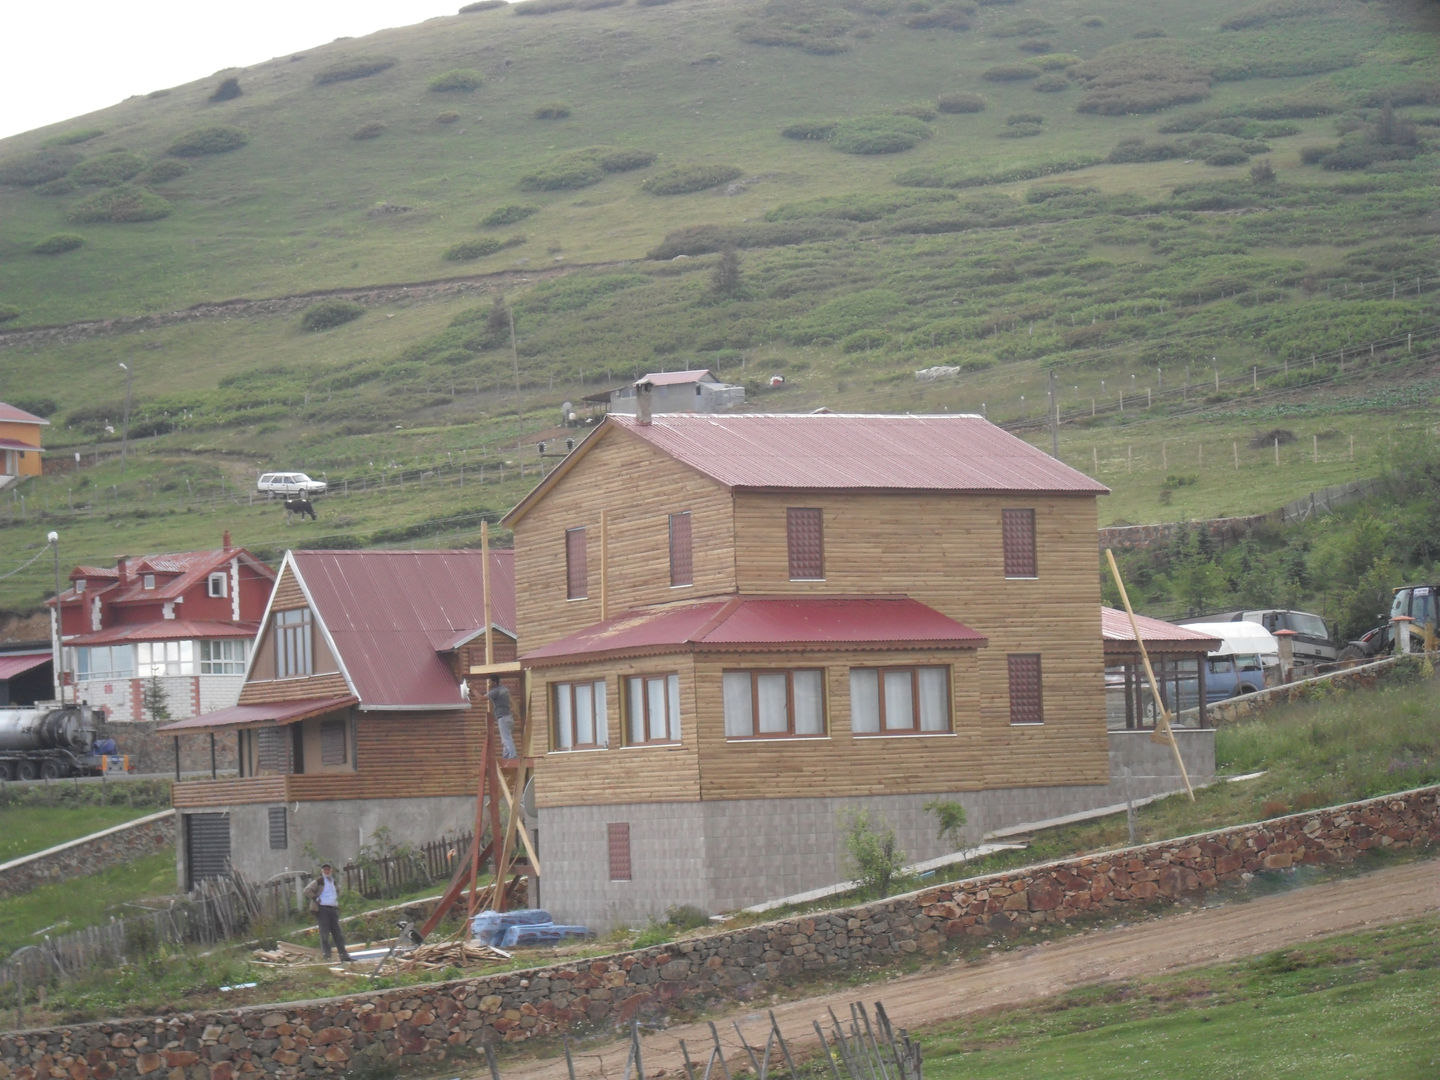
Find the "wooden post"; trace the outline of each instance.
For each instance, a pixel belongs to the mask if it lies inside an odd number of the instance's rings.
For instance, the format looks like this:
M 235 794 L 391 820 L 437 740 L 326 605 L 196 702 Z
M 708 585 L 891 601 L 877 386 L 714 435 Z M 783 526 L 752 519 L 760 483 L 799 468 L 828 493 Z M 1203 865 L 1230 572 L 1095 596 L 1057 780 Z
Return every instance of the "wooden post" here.
M 484 648 L 485 662 L 487 666 L 494 662 L 492 629 L 490 579 L 489 573 L 488 522 L 482 518 L 481 529 L 482 572 L 484 635 Z

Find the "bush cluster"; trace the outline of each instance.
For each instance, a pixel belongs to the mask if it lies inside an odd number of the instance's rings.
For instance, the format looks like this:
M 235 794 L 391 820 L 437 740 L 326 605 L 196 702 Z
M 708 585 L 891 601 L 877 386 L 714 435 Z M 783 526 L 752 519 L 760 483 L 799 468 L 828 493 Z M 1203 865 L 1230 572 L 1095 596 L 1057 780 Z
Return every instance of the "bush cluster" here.
M 192 130 L 181 136 L 172 143 L 166 152 L 170 155 L 180 157 L 195 157 L 228 152 L 244 146 L 248 141 L 248 136 L 237 128 L 225 126 L 212 126 Z
M 361 126 L 352 133 L 351 138 L 355 140 L 366 140 L 376 138 L 383 134 L 387 129 L 383 123 L 377 122 L 371 122 Z
M 84 186 L 116 186 L 133 178 L 145 169 L 146 161 L 141 156 L 129 151 L 116 151 L 85 160 L 74 167 L 67 176 L 74 184 Z
M 443 258 L 447 261 L 469 261 L 493 254 L 502 249 L 506 245 L 496 237 L 481 237 L 460 242 L 449 247 L 443 254 Z
M 1054 24 L 1042 18 L 1033 16 L 1017 19 L 997 27 L 990 31 L 993 36 L 1002 38 L 1054 33 L 1058 29 Z
M 190 166 L 181 161 L 170 159 L 162 159 L 145 172 L 141 178 L 144 183 L 150 184 L 167 182 L 185 174 L 190 170 Z
M 752 44 L 797 48 L 815 55 L 833 55 L 845 52 L 848 46 L 845 40 L 858 21 L 854 13 L 830 0 L 791 0 L 787 3 L 772 3 L 766 5 L 760 18 L 745 21 L 736 26 L 735 32 L 742 40 Z
M 458 14 L 471 14 L 499 8 L 505 8 L 509 6 L 507 0 L 475 0 L 475 2 L 466 4 L 458 9 Z
M 158 220 L 169 215 L 172 208 L 170 203 L 160 196 L 143 188 L 126 184 L 102 190 L 74 204 L 67 213 L 67 219 L 75 223 L 96 222 L 128 223 Z
M 481 225 L 487 227 L 494 227 L 513 224 L 525 219 L 538 212 L 539 207 L 526 204 L 512 204 L 496 208 L 482 219 Z
M 1070 69 L 1070 77 L 1087 90 L 1077 106 L 1077 111 L 1105 115 L 1122 115 L 1153 112 L 1175 105 L 1202 100 L 1210 95 L 1210 77 L 1208 71 L 1183 57 L 1158 53 L 1143 53 L 1122 47 L 1115 47 L 1104 51 L 1096 57 Z
M 1047 74 L 1036 80 L 1031 85 L 1031 89 L 1037 92 L 1046 93 L 1054 93 L 1066 91 L 1071 85 L 1068 79 L 1061 75 L 1053 74 Z
M 87 128 L 85 129 L 76 129 L 51 136 L 44 141 L 43 146 L 48 148 L 73 145 L 86 142 L 105 134 L 104 129 L 96 128 Z
M 394 57 L 375 55 L 363 55 L 343 59 L 331 64 L 317 72 L 314 78 L 315 85 L 320 85 L 363 78 L 380 73 L 395 65 L 397 61 Z
M 456 123 L 460 120 L 460 113 L 452 111 L 446 111 L 436 115 L 435 123 L 445 125 Z
M 552 101 L 537 106 L 532 113 L 532 118 L 546 120 L 568 118 L 571 114 L 571 108 L 568 103 L 561 101 Z
M 1083 156 L 1078 158 L 1036 163 L 989 173 L 956 173 L 939 167 L 924 167 L 904 171 L 895 177 L 895 182 L 901 186 L 912 187 L 960 189 L 1025 181 L 1059 173 L 1078 171 L 1100 163 L 1107 159 L 1097 156 Z
M 76 234 L 66 233 L 51 234 L 31 247 L 31 252 L 37 254 L 50 255 L 68 252 L 82 247 L 84 242 L 82 237 Z
M 11 321 L 19 317 L 21 313 L 21 309 L 13 305 L 7 304 L 0 304 L 0 323 Z
M 576 6 L 578 10 L 586 11 L 591 10 L 595 10 L 617 6 L 622 6 L 627 0 L 577 0 Z
M 1022 81 L 1037 78 L 1043 73 L 1037 65 L 1023 63 L 996 64 L 982 72 L 982 79 L 993 82 L 1001 82 Z
M 780 130 L 781 137 L 802 141 L 821 141 L 828 140 L 833 135 L 837 125 L 837 121 L 821 120 L 801 120 L 790 124 Z
M 692 193 L 707 190 L 732 181 L 743 175 L 743 170 L 734 166 L 696 164 L 672 167 L 643 181 L 641 185 L 642 190 L 655 195 L 672 195 Z
M 63 177 L 85 158 L 79 151 L 62 148 L 47 148 L 0 160 L 0 185 L 33 187 Z
M 728 248 L 741 249 L 784 246 L 832 238 L 849 234 L 851 227 L 846 221 L 809 221 L 749 223 L 733 226 L 708 225 L 692 226 L 667 234 L 660 244 L 646 253 L 646 258 L 654 260 L 668 260 L 680 255 L 698 255 L 718 253 Z
M 943 93 L 937 97 L 936 105 L 940 113 L 955 114 L 977 113 L 983 111 L 986 106 L 986 100 L 978 94 L 967 92 L 955 91 Z
M 957 31 L 970 30 L 975 9 L 967 2 L 952 2 L 939 5 L 928 10 L 915 12 L 905 17 L 902 23 L 907 27 L 917 29 L 947 29 Z
M 932 136 L 931 130 L 925 122 L 909 116 L 890 115 L 884 116 L 860 117 L 839 121 L 830 141 L 838 151 L 853 154 L 881 154 L 901 152 Z
M 637 149 L 606 147 L 592 147 L 565 154 L 522 176 L 519 183 L 522 190 L 565 190 L 588 186 L 599 182 L 607 173 L 628 171 L 645 167 L 654 162 L 656 156 L 653 152 Z
M 213 103 L 217 103 L 233 99 L 241 96 L 243 92 L 241 88 L 237 77 L 228 77 L 219 84 L 214 92 L 209 96 L 208 100 Z
M 306 331 L 318 332 L 339 326 L 358 318 L 363 314 L 365 309 L 357 303 L 340 299 L 329 299 L 316 304 L 307 309 L 302 315 L 301 324 Z
M 510 6 L 514 15 L 545 15 L 573 9 L 576 5 L 576 0 L 523 0 Z
M 480 72 L 470 69 L 451 69 L 432 78 L 428 86 L 431 92 L 471 92 L 483 86 L 483 78 Z
M 906 116 L 925 121 L 934 121 L 938 115 L 938 109 L 932 105 L 918 102 L 900 106 L 892 110 L 896 116 Z

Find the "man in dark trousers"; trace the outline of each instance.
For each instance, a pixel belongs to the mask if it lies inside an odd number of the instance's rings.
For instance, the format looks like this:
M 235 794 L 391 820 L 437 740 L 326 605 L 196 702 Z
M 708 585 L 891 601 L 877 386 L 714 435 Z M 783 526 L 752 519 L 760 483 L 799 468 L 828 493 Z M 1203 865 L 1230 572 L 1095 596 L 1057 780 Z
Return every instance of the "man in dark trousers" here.
M 331 956 L 331 944 L 332 940 L 342 962 L 352 962 L 341 929 L 338 912 L 338 884 L 334 877 L 332 865 L 326 862 L 321 868 L 321 876 L 314 879 L 305 887 L 304 894 L 311 902 L 311 910 L 316 915 L 322 952 L 322 959 L 329 960 Z
M 516 748 L 513 739 L 513 712 L 509 691 L 504 687 L 498 674 L 491 674 L 489 678 L 489 688 L 486 695 L 496 719 L 502 743 L 502 753 L 505 760 L 517 757 Z

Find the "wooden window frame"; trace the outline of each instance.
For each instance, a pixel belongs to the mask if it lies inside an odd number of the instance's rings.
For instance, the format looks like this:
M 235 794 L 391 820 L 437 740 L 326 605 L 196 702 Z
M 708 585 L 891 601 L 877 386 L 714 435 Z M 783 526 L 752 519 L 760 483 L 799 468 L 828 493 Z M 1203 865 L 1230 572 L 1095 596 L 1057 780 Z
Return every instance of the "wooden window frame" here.
M 1034 509 L 1024 508 L 1002 508 L 1002 539 L 1004 575 L 1007 579 L 1033 579 L 1038 577 L 1038 564 L 1036 538 L 1036 517 Z
M 948 735 L 954 733 L 953 682 L 953 668 L 946 664 L 918 664 L 910 665 L 859 666 L 851 669 L 852 674 L 856 671 L 871 671 L 876 673 L 876 711 L 878 728 L 874 731 L 851 730 L 855 738 L 872 738 L 890 736 L 902 737 Z M 945 724 L 942 728 L 928 729 L 921 727 L 921 700 L 920 675 L 921 671 L 940 671 L 945 679 Z M 889 727 L 884 688 L 884 681 L 887 675 L 894 675 L 909 674 L 911 711 L 909 726 Z M 852 718 L 854 704 L 852 699 Z
M 625 746 L 672 746 L 681 742 L 681 719 L 678 709 L 678 672 L 640 674 L 625 676 L 622 681 L 622 704 L 624 715 Z M 662 681 L 666 715 L 663 719 L 664 737 L 651 737 L 653 715 L 650 708 L 649 684 Z M 634 729 L 636 718 L 633 712 L 631 687 L 637 682 L 641 684 L 641 714 L 639 718 L 640 729 L 644 737 L 636 740 Z M 670 680 L 675 680 L 676 690 L 672 700 Z
M 275 653 L 275 679 L 302 678 L 314 674 L 314 654 L 312 628 L 313 623 L 309 607 L 274 612 L 272 619 Z
M 829 737 L 828 710 L 828 689 L 825 668 L 804 667 L 783 669 L 761 668 L 726 669 L 721 676 L 748 676 L 750 693 L 750 732 L 746 734 L 731 734 L 728 729 L 728 717 L 723 717 L 726 741 L 743 741 L 777 739 L 820 739 Z M 786 731 L 759 732 L 759 676 L 784 675 L 786 680 Z M 820 732 L 797 732 L 795 700 L 795 676 L 801 673 L 814 674 L 819 677 L 820 699 L 819 706 Z
M 788 576 L 790 581 L 825 581 L 823 509 L 814 507 L 788 507 L 786 511 Z M 813 545 L 815 551 L 807 550 Z
M 567 529 L 565 535 L 566 594 L 568 600 L 588 599 L 588 544 L 586 527 L 582 526 Z
M 550 732 L 552 752 L 569 752 L 579 750 L 600 750 L 609 748 L 609 717 L 608 690 L 605 678 L 556 681 L 549 685 L 548 697 L 551 711 Z M 575 723 L 576 709 L 575 689 L 579 686 L 589 686 L 592 690 L 592 711 L 595 719 L 594 730 L 599 735 L 603 724 L 605 742 L 578 743 Z M 568 695 L 569 701 L 570 744 L 564 746 L 560 737 L 561 711 L 557 705 L 561 693 Z M 603 697 L 605 703 L 603 713 L 593 707 L 597 697 Z M 597 686 L 601 691 L 600 695 L 595 694 Z
M 1035 726 L 1044 724 L 1043 673 L 1041 653 L 1015 653 L 1007 655 L 1009 714 L 1011 726 Z
M 670 584 L 672 588 L 690 586 L 694 584 L 693 565 L 693 522 L 690 510 L 669 514 L 669 546 Z

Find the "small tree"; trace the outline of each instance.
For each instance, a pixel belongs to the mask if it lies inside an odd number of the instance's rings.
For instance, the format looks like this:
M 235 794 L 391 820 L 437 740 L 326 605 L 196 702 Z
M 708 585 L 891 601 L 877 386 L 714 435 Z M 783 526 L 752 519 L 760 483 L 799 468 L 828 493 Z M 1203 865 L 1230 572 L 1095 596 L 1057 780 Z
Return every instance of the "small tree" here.
M 720 257 L 714 268 L 712 276 L 712 290 L 717 296 L 730 297 L 734 296 L 739 292 L 741 281 L 739 256 L 734 248 L 728 247 L 721 252 Z
M 1274 183 L 1276 179 L 1276 173 L 1268 158 L 1252 164 L 1250 171 L 1251 182 L 1258 186 L 1266 185 Z
M 923 804 L 924 810 L 935 814 L 938 820 L 938 839 L 947 840 L 955 847 L 959 847 L 963 839 L 963 828 L 968 820 L 962 804 L 954 800 L 934 799 Z
M 868 889 L 873 889 L 881 899 L 888 895 L 892 883 L 902 872 L 907 856 L 899 847 L 893 828 L 882 820 L 872 822 L 868 810 L 856 808 L 842 814 L 847 869 Z
M 157 721 L 167 721 L 171 718 L 168 708 L 168 699 L 165 689 L 158 676 L 151 676 L 145 683 L 142 693 L 142 710 L 151 719 Z

